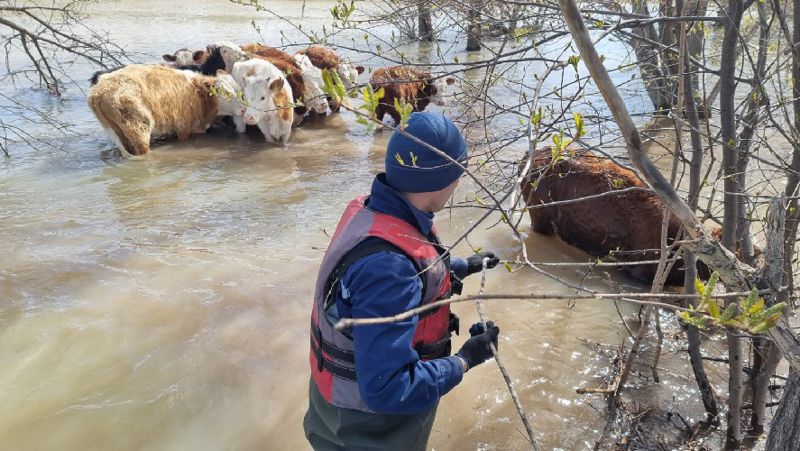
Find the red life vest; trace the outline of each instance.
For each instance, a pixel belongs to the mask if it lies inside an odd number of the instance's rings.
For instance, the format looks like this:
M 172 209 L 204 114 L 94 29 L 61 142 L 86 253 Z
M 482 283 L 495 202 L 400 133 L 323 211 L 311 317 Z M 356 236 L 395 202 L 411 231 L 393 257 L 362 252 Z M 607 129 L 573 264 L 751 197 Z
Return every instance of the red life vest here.
M 369 412 L 358 389 L 352 338 L 348 334 L 334 330 L 333 324 L 338 318 L 332 317 L 330 308 L 333 303 L 339 280 L 349 265 L 359 258 L 387 248 L 403 254 L 413 262 L 422 279 L 422 305 L 448 297 L 451 290 L 449 255 L 441 259 L 440 247 L 435 246 L 412 225 L 396 217 L 368 210 L 364 204 L 366 197 L 362 196 L 351 201 L 344 213 L 323 259 L 316 284 L 311 323 L 311 340 L 310 363 L 312 376 L 323 398 L 334 406 Z M 423 360 L 445 357 L 450 353 L 449 304 L 421 313 L 411 344 Z M 374 242 L 379 243 L 379 250 L 366 244 Z M 368 238 L 380 238 L 365 243 Z

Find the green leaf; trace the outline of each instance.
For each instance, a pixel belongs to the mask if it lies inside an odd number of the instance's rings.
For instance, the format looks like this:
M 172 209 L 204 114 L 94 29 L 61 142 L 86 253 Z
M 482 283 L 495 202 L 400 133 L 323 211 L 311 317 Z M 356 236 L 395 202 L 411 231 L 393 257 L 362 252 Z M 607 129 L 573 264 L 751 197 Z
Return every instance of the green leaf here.
M 697 278 L 696 278 L 694 282 L 696 293 L 702 298 L 705 292 L 705 286 L 701 280 Z
M 568 60 L 568 64 L 572 65 L 575 71 L 577 71 L 577 66 L 581 59 L 582 58 L 578 55 L 571 55 Z
M 722 314 L 720 319 L 724 322 L 731 320 L 735 315 L 737 311 L 737 305 L 734 303 L 730 303 L 725 309 Z
M 505 268 L 508 272 L 512 272 L 513 271 L 513 267 L 510 262 L 505 261 L 503 264 Z
M 576 125 L 576 131 L 575 135 L 574 135 L 576 139 L 581 137 L 585 134 L 584 125 L 584 121 L 582 115 L 576 112 L 573 112 L 573 118 Z
M 755 302 L 750 305 L 749 306 L 747 310 L 748 314 L 751 315 L 756 315 L 760 313 L 764 310 L 765 304 L 764 298 L 760 298 Z
M 716 320 L 719 320 L 721 316 L 720 307 L 714 300 L 711 300 L 708 304 L 708 311 L 710 316 Z
M 395 158 L 401 166 L 406 166 L 406 164 L 403 159 L 401 155 L 399 153 L 395 153 Z

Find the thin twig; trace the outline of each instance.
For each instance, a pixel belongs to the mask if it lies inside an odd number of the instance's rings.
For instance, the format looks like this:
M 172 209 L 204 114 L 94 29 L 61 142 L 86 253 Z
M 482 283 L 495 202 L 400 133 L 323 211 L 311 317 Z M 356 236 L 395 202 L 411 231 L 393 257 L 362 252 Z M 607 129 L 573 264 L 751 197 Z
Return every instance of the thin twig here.
M 536 440 L 532 427 L 524 410 L 518 395 L 513 387 L 512 381 L 504 364 L 503 364 L 498 351 L 492 342 L 490 346 L 495 360 L 500 370 L 516 408 L 528 435 L 528 439 L 534 451 L 539 451 L 539 447 Z M 481 281 L 479 295 L 483 295 L 484 291 L 488 258 L 483 258 L 483 267 L 481 273 Z M 475 300 L 477 312 L 483 325 L 484 330 L 487 330 L 486 321 L 480 298 Z

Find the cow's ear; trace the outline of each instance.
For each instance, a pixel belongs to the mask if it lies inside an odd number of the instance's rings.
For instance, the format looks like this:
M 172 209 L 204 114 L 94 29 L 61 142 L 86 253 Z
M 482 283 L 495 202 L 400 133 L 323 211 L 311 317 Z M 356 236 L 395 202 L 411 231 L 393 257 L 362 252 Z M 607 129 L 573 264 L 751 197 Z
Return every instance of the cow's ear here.
M 359 75 L 365 72 L 365 68 L 362 66 L 356 66 L 356 70 Z
M 455 82 L 456 81 L 454 77 L 447 77 L 445 81 L 447 85 L 453 85 Z
M 165 61 L 170 62 L 174 62 L 176 61 L 176 57 L 173 55 L 169 54 L 166 54 L 162 55 L 162 57 Z
M 216 71 L 216 75 L 218 76 L 222 76 L 227 75 L 227 72 L 223 69 L 219 69 Z
M 206 51 L 200 50 L 193 52 L 193 61 L 198 62 L 200 62 L 206 55 L 207 54 Z
M 284 84 L 284 79 L 282 78 L 278 78 L 271 82 L 269 87 L 272 92 L 278 92 L 283 88 Z

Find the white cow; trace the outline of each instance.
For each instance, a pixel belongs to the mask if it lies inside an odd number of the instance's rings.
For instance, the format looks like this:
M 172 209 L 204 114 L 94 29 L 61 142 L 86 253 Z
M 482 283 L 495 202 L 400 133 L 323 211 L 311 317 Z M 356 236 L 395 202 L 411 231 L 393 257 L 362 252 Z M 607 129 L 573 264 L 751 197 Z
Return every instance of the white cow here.
M 219 97 L 219 116 L 231 116 L 235 124 L 237 132 L 242 133 L 245 131 L 246 125 L 243 118 L 246 111 L 246 106 L 244 101 L 239 96 L 241 89 L 238 83 L 234 80 L 233 76 L 227 73 L 223 70 L 217 70 L 215 86 L 216 88 L 216 93 Z
M 237 62 L 233 65 L 232 77 L 242 87 L 247 106 L 243 119 L 246 124 L 258 126 L 268 142 L 286 145 L 290 136 L 294 116 L 291 90 L 283 74 L 272 63 L 259 59 L 252 59 L 247 61 Z
M 305 102 L 306 106 L 311 110 L 321 114 L 325 114 L 328 108 L 327 98 L 323 89 L 324 83 L 321 70 L 313 65 L 309 58 L 305 55 L 295 53 L 292 57 L 302 71 L 302 77 L 306 87 L 305 95 L 307 100 Z

